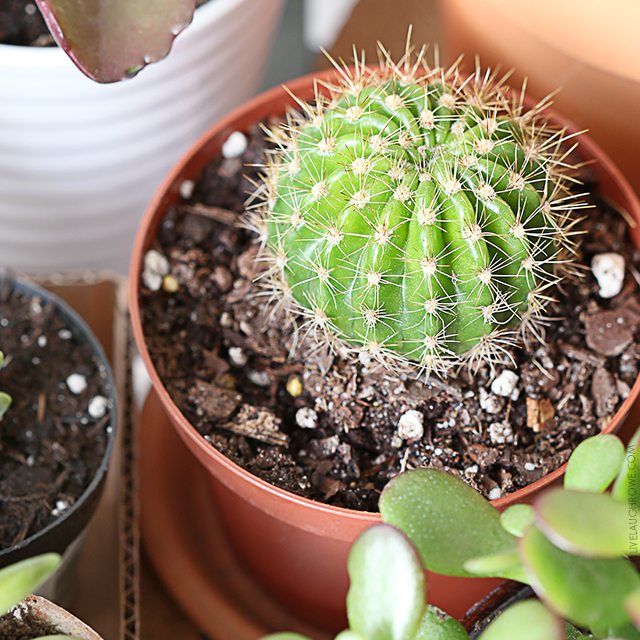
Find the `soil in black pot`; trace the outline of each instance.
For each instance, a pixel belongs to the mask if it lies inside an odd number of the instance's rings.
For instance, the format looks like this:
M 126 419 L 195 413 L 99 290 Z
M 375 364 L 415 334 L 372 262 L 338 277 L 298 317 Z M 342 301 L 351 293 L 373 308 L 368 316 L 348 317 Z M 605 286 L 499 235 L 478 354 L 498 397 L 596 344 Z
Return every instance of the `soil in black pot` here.
M 36 616 L 28 606 L 20 604 L 11 611 L 0 618 L 0 639 L 7 640 L 30 640 L 51 635 L 59 634 L 60 630 L 54 626 Z
M 640 296 L 636 276 L 637 257 L 624 218 L 601 201 L 589 175 L 584 175 L 592 207 L 582 225 L 587 232 L 576 260 L 590 266 L 592 255 L 614 251 L 626 259 L 626 281 L 620 294 L 608 300 L 598 296 L 599 286 L 587 265 L 582 278 L 564 281 L 550 312 L 545 343 L 533 342 L 513 351 L 515 364 L 498 368 L 497 375 L 509 368 L 518 378 L 503 374 L 498 384 L 486 367 L 473 375 L 464 370 L 457 378 L 422 382 L 392 375 L 364 356 L 355 363 L 316 349 L 303 335 L 292 359 L 293 332 L 283 315 L 269 306 L 255 278 L 259 275 L 254 234 L 237 224 L 259 170 L 251 166 L 263 162 L 266 141 L 256 127 L 248 136 L 248 145 L 241 157 L 216 160 L 204 171 L 197 184 L 183 183 L 184 202 L 167 213 L 149 260 L 169 269 L 164 281 L 151 269 L 145 274 L 141 303 L 146 340 L 160 376 L 181 411 L 211 445 L 257 476 L 284 489 L 329 504 L 375 512 L 380 492 L 389 479 L 405 469 L 426 466 L 449 470 L 492 499 L 526 486 L 562 465 L 581 440 L 600 431 L 612 417 L 638 375 L 639 356 Z
M 5 353 L 5 367 L 0 373 L 0 388 L 12 396 L 13 404 L 0 422 L 0 549 L 8 548 L 24 540 L 61 516 L 79 499 L 94 477 L 104 456 L 111 417 L 104 366 L 83 337 L 74 333 L 53 305 L 38 296 L 31 298 L 13 289 L 8 280 L 0 281 L 0 349 Z

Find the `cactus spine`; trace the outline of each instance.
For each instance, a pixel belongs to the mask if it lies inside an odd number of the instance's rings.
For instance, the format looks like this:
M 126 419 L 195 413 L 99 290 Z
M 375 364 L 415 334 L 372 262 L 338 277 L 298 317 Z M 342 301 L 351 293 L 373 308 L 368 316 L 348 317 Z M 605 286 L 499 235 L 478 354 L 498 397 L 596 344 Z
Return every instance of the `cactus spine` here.
M 411 363 L 428 371 L 442 371 L 466 361 L 483 364 L 500 358 L 528 328 L 536 327 L 570 253 L 577 203 L 567 194 L 566 150 L 561 132 L 551 130 L 539 116 L 542 107 L 529 111 L 513 101 L 501 82 L 479 71 L 467 78 L 455 68 L 429 67 L 422 54 L 412 57 L 409 52 L 400 64 L 369 68 L 362 63 L 338 69 L 341 81 L 318 92 L 314 104 L 301 104 L 301 111 L 271 133 L 277 144 L 265 170 L 265 195 L 257 216 L 274 285 L 317 330 L 341 346 L 366 350 L 386 362 Z

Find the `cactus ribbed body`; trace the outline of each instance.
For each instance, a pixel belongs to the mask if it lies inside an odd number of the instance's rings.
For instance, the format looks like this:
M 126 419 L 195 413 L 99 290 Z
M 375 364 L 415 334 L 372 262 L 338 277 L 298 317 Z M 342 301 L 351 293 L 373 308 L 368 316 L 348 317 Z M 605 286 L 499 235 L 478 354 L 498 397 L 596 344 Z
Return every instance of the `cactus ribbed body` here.
M 524 317 L 539 313 L 546 295 L 542 293 L 556 278 L 554 265 L 567 239 L 562 227 L 566 218 L 553 203 L 558 194 L 557 139 L 543 134 L 534 118 L 513 114 L 501 89 L 483 88 L 454 74 L 427 72 L 420 78 L 385 69 L 376 73 L 360 73 L 332 90 L 331 98 L 305 110 L 305 115 L 289 123 L 269 170 L 270 200 L 262 216 L 276 275 L 314 325 L 354 347 L 362 347 L 431 368 L 495 349 L 500 335 L 506 342 Z

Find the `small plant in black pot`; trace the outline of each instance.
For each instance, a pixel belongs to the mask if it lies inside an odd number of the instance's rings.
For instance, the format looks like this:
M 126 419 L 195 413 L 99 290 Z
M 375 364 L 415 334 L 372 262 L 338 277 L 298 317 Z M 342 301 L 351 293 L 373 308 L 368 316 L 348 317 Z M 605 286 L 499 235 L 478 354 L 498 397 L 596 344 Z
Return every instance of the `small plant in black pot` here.
M 440 574 L 465 577 L 501 577 L 528 584 L 540 600 L 524 600 L 511 606 L 482 628 L 472 630 L 479 640 L 573 640 L 602 639 L 635 640 L 640 638 L 640 574 L 629 558 L 638 556 L 637 515 L 640 504 L 636 483 L 640 468 L 637 452 L 640 430 L 633 438 L 626 452 L 621 440 L 611 435 L 597 435 L 578 445 L 569 462 L 563 488 L 553 488 L 540 495 L 532 505 L 519 504 L 511 507 L 501 514 L 462 481 L 442 471 L 427 469 L 410 471 L 395 478 L 383 492 L 379 506 L 385 523 L 368 530 L 354 545 L 349 560 L 350 589 L 347 601 L 350 630 L 339 635 L 340 640 L 402 640 L 425 639 L 458 640 L 468 638 L 467 633 L 457 622 L 426 604 L 424 568 Z M 270 640 L 302 638 L 296 635 L 279 634 Z
M 55 552 L 63 555 L 79 537 L 97 507 L 114 443 L 116 424 L 116 402 L 114 382 L 108 361 L 100 345 L 80 317 L 54 295 L 31 284 L 0 276 L 0 346 L 4 354 L 0 377 L 0 408 L 3 414 L 0 423 L 0 568 L 42 553 Z

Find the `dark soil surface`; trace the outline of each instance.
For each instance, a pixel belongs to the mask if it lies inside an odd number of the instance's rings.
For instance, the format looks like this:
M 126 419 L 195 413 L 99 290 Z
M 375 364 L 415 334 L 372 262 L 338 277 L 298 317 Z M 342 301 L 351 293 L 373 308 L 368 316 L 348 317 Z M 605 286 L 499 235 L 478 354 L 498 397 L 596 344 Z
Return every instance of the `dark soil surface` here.
M 30 640 L 60 633 L 58 629 L 34 616 L 30 609 L 26 605 L 22 604 L 16 607 L 6 615 L 0 617 L 0 640 Z
M 0 373 L 0 388 L 12 396 L 13 404 L 0 422 L 0 549 L 8 548 L 40 530 L 61 515 L 75 503 L 93 479 L 105 452 L 110 419 L 104 367 L 86 342 L 72 333 L 50 304 L 39 298 L 30 299 L 10 289 L 8 280 L 0 281 L 0 349 L 5 353 L 5 366 Z
M 243 157 L 216 161 L 207 168 L 193 190 L 190 183 L 183 185 L 185 203 L 167 213 L 154 248 L 168 260 L 169 275 L 157 292 L 144 286 L 142 296 L 143 322 L 150 351 L 160 375 L 180 409 L 208 442 L 252 473 L 284 489 L 334 505 L 375 512 L 380 492 L 389 479 L 405 469 L 428 466 L 452 471 L 492 500 L 529 484 L 563 464 L 577 444 L 606 425 L 629 392 L 639 370 L 640 295 L 634 275 L 638 257 L 628 237 L 626 221 L 592 195 L 593 205 L 582 228 L 588 228 L 578 259 L 581 264 L 590 265 L 593 254 L 612 251 L 624 255 L 627 275 L 622 293 L 607 301 L 598 296 L 598 286 L 587 265 L 582 279 L 564 282 L 550 315 L 558 320 L 549 323 L 545 344 L 535 343 L 514 351 L 515 366 L 498 367 L 497 376 L 509 367 L 518 377 L 514 391 L 508 397 L 492 392 L 493 375 L 486 369 L 442 382 L 432 377 L 428 383 L 393 376 L 365 358 L 353 363 L 328 354 L 319 354 L 303 342 L 291 360 L 292 331 L 283 318 L 269 308 L 254 281 L 258 272 L 253 235 L 236 224 L 258 170 L 249 165 L 261 162 L 265 143 L 261 134 L 253 131 Z M 425 434 L 418 439 L 402 439 L 397 431 L 401 417 L 422 418 Z
M 34 0 L 1 0 L 0 5 L 0 44 L 28 46 L 52 46 L 54 42 L 38 9 Z

